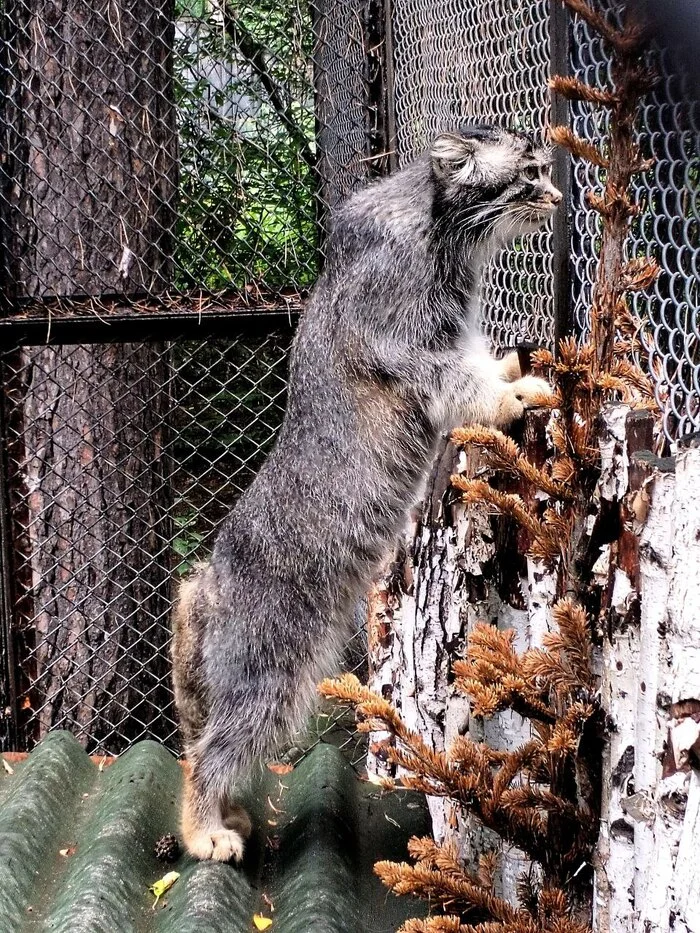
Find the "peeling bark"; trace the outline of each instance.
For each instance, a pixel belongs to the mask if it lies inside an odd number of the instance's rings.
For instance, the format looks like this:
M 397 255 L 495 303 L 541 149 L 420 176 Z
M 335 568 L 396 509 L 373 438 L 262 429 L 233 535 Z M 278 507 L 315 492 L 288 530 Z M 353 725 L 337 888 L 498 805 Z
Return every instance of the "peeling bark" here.
M 693 856 L 700 846 L 700 511 L 700 447 L 680 451 L 675 462 L 658 460 L 648 450 L 653 440 L 650 415 L 631 413 L 626 405 L 615 405 L 606 410 L 601 436 L 601 476 L 578 548 L 596 550 L 591 602 L 599 619 L 601 694 L 609 729 L 602 765 L 591 761 L 591 777 L 603 786 L 601 833 L 595 856 L 594 926 L 597 933 L 696 933 L 700 930 L 700 888 Z M 454 504 L 444 484 L 450 471 L 474 475 L 480 464 L 472 455 L 458 457 L 448 446 L 440 459 L 416 528 L 415 544 L 382 591 L 390 595 L 373 621 L 382 631 L 380 659 L 369 683 L 397 706 L 407 724 L 437 749 L 445 748 L 464 729 L 498 748 L 512 748 L 530 737 L 521 718 L 506 712 L 481 725 L 469 717 L 468 703 L 452 694 L 449 666 L 464 653 L 467 634 L 477 619 L 515 630 L 518 651 L 539 644 L 550 626 L 550 610 L 556 596 L 556 573 L 522 557 L 528 543 L 501 517 L 486 518 L 482 509 Z M 448 800 L 430 800 L 435 838 L 456 841 L 467 864 L 495 841 L 471 820 L 465 822 Z M 508 851 L 502 861 L 501 890 L 509 897 L 525 864 L 519 853 Z M 532 419 L 522 445 L 537 460 L 544 427 Z
M 626 501 L 631 532 L 638 540 L 638 584 L 630 579 L 630 600 L 638 599 L 638 612 L 624 612 L 625 604 L 613 599 L 614 631 L 604 650 L 603 698 L 611 723 L 605 773 L 601 835 L 597 854 L 595 927 L 598 932 L 615 931 L 622 933 L 696 933 L 700 928 L 700 886 L 697 879 L 696 854 L 700 846 L 699 793 L 697 746 L 700 724 L 700 511 L 695 500 L 700 477 L 700 449 L 693 448 L 679 452 L 675 464 L 644 455 L 631 459 L 631 482 Z
M 394 704 L 408 727 L 418 732 L 436 751 L 446 749 L 459 734 L 467 733 L 500 749 L 511 750 L 530 738 L 529 728 L 517 714 L 507 711 L 483 723 L 470 717 L 469 700 L 452 688 L 452 662 L 464 656 L 467 636 L 477 622 L 487 621 L 503 629 L 514 628 L 518 651 L 539 645 L 549 626 L 548 608 L 556 591 L 556 574 L 524 555 L 528 542 L 510 520 L 459 502 L 449 485 L 449 476 L 457 472 L 473 477 L 484 465 L 474 452 L 458 452 L 448 443 L 437 459 L 419 517 L 408 530 L 403 557 L 376 587 L 370 608 L 370 675 L 369 686 Z M 444 798 L 428 798 L 435 839 L 455 842 L 466 862 L 475 865 L 481 852 L 495 846 L 498 840 L 471 818 L 465 822 L 456 805 Z M 521 441 L 526 452 L 537 463 L 546 457 L 543 412 L 529 415 Z M 508 896 L 514 896 L 517 876 L 528 866 L 521 852 L 511 849 L 502 855 L 500 889 Z M 389 773 L 382 750 L 387 734 L 373 734 L 368 769 L 383 776 Z M 503 488 L 514 489 L 512 481 L 502 478 Z

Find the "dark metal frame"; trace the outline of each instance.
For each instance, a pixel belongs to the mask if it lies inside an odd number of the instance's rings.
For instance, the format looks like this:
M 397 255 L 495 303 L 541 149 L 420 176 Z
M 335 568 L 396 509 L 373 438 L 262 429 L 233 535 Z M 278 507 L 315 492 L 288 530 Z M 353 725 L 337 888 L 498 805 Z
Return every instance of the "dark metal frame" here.
M 82 315 L 19 317 L 0 319 L 0 345 L 8 349 L 15 346 L 106 343 L 223 337 L 254 331 L 264 322 L 264 327 L 294 327 L 301 311 L 300 305 L 296 304 L 287 308 L 207 311 L 200 314 L 195 311 L 132 312 L 128 310 L 112 313 L 106 318 Z
M 374 112 L 374 127 L 369 140 L 370 158 L 377 174 L 386 174 L 395 170 L 398 164 L 398 158 L 396 150 L 396 131 L 394 105 L 394 88 L 392 34 L 392 0 L 370 0 L 368 11 L 368 24 L 366 39 L 368 45 L 369 73 L 369 93 L 368 106 L 370 113 Z

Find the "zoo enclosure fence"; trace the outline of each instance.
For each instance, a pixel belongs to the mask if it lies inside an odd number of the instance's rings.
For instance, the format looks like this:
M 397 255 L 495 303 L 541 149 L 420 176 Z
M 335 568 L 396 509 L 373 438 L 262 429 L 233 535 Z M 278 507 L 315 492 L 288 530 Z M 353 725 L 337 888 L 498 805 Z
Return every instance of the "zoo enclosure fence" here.
M 297 315 L 322 259 L 329 210 L 355 188 L 412 158 L 437 131 L 465 122 L 493 120 L 542 134 L 551 116 L 546 80 L 553 69 L 609 78 L 603 50 L 581 25 L 570 26 L 558 4 L 504 0 L 319 0 L 284 11 L 266 0 L 236 3 L 189 0 L 172 11 L 165 3 L 105 5 L 71 2 L 59 23 L 46 2 L 23 0 L 3 7 L 1 73 L 5 152 L 0 199 L 4 284 L 2 295 L 0 531 L 2 547 L 2 747 L 29 748 L 52 727 L 70 728 L 91 752 L 117 753 L 145 736 L 178 748 L 168 673 L 169 613 L 177 581 L 210 548 L 215 530 L 268 451 L 283 412 L 287 355 Z M 662 79 L 644 111 L 642 138 L 656 165 L 637 184 L 643 210 L 634 230 L 634 253 L 655 255 L 663 269 L 652 296 L 637 298 L 652 356 L 652 369 L 669 441 L 700 427 L 699 384 L 697 144 L 700 118 L 668 51 L 658 53 Z M 556 168 L 569 205 L 556 226 L 499 253 L 484 277 L 485 328 L 497 349 L 527 341 L 550 345 L 573 326 L 584 331 L 599 230 L 584 193 L 597 180 L 559 160 Z M 578 133 L 595 142 L 605 133 L 604 117 L 559 105 L 558 119 L 569 117 Z M 344 723 L 320 717 L 315 732 L 335 735 L 357 761 L 362 757 Z M 360 626 L 348 648 L 347 665 L 362 672 L 365 644 Z

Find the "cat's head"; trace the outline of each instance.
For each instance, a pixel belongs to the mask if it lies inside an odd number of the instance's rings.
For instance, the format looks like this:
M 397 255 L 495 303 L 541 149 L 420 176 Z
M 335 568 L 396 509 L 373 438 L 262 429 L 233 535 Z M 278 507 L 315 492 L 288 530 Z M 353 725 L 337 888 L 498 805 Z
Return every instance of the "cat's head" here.
M 562 194 L 551 182 L 551 154 L 548 149 L 538 145 L 525 135 L 490 125 L 479 125 L 441 134 L 434 140 L 430 152 L 431 165 L 437 193 L 436 206 L 456 232 L 457 228 L 476 242 L 492 241 L 496 245 L 537 229 L 545 222 L 562 200 Z

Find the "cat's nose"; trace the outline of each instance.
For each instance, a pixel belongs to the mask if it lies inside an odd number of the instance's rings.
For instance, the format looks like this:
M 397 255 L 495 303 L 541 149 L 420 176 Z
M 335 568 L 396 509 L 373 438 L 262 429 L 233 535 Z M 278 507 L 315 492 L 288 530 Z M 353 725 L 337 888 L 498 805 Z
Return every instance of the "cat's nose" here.
M 552 187 L 551 189 L 547 190 L 544 196 L 544 200 L 551 202 L 555 206 L 560 204 L 563 199 L 563 194 L 556 188 Z

